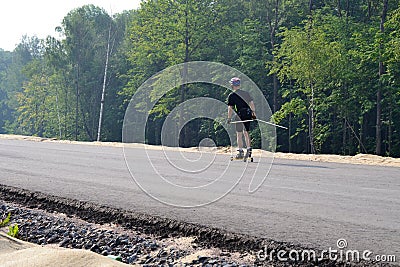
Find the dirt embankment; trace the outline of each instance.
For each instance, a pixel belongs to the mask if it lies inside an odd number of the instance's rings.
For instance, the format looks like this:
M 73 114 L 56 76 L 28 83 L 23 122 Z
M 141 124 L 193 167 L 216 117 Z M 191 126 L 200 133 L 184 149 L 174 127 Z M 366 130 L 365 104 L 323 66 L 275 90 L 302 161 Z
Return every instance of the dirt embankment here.
M 368 154 L 360 154 L 353 156 L 331 155 L 298 154 L 278 152 L 274 154 L 274 158 L 322 162 L 329 162 L 353 164 L 358 164 L 382 166 L 400 167 L 400 158 L 385 157 Z M 8 135 L 0 134 L 0 139 L 19 140 L 23 140 L 39 142 L 53 142 L 74 144 L 104 146 L 122 147 L 124 146 L 143 147 L 143 144 L 126 144 L 114 142 L 87 142 L 77 141 L 61 140 L 29 136 L 15 135 Z M 215 152 L 219 154 L 231 154 L 232 152 L 230 147 L 219 147 Z M 150 149 L 159 150 L 163 149 L 176 150 L 179 148 L 172 148 L 159 146 L 145 145 L 146 149 Z M 191 152 L 195 152 L 199 150 L 198 148 L 188 148 L 184 149 L 180 148 L 178 149 L 182 151 Z M 255 149 L 253 153 L 255 157 L 259 156 L 262 154 L 259 150 Z

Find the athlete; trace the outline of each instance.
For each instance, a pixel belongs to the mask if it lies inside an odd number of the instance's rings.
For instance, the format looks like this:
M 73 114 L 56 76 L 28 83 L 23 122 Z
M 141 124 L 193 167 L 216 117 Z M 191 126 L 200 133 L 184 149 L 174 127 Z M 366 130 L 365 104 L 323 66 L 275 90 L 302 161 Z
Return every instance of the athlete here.
M 230 81 L 231 87 L 233 91 L 228 97 L 228 123 L 231 123 L 234 110 L 238 116 L 240 121 L 250 120 L 256 119 L 255 107 L 253 99 L 249 93 L 240 89 L 241 81 L 239 77 L 233 77 Z M 250 125 L 250 121 L 249 122 L 237 123 L 235 125 L 237 136 L 238 153 L 235 157 L 235 159 L 241 159 L 246 158 L 250 155 L 252 150 L 251 145 L 251 140 L 249 134 Z M 244 135 L 246 146 L 246 156 L 244 155 L 243 146 L 243 135 Z

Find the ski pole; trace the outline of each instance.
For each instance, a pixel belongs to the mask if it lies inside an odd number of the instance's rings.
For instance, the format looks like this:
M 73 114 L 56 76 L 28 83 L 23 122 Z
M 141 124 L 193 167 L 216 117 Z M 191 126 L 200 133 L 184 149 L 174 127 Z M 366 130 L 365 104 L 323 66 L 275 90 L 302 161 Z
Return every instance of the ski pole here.
M 249 120 L 235 121 L 231 122 L 232 124 L 241 123 L 248 122 L 257 121 L 261 122 L 277 127 L 284 129 L 288 130 L 287 129 L 289 128 L 280 125 L 269 122 L 259 119 L 254 119 Z

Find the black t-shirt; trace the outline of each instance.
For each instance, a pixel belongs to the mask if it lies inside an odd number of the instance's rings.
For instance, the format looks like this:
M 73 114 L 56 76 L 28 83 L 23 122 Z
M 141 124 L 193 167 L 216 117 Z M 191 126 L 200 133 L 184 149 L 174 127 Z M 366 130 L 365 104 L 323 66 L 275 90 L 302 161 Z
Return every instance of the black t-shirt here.
M 239 89 L 234 92 L 231 93 L 228 97 L 228 105 L 233 107 L 236 112 L 238 112 L 241 110 L 246 109 L 250 109 L 249 104 L 253 99 L 249 93 L 240 89 Z

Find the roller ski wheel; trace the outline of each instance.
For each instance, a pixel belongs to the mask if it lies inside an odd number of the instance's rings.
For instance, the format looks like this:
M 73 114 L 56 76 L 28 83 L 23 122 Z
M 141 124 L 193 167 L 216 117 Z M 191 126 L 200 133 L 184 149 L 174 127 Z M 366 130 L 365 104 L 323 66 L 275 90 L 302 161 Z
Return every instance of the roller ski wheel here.
M 243 160 L 245 156 L 243 150 L 238 150 L 238 154 L 235 156 L 231 156 L 231 161 L 236 160 Z

